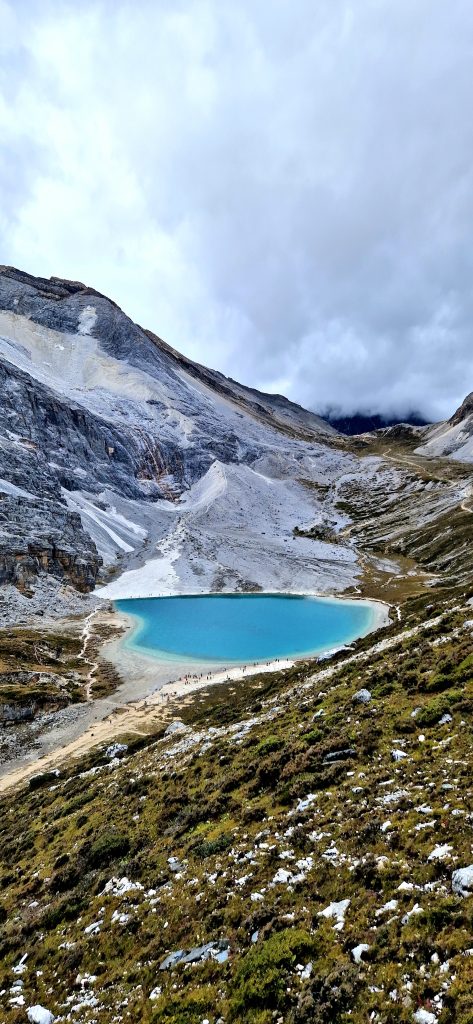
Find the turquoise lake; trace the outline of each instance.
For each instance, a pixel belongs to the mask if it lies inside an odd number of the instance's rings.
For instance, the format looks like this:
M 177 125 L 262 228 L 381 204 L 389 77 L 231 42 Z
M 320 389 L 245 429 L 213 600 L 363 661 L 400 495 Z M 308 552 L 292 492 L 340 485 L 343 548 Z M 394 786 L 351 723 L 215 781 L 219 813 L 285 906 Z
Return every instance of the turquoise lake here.
M 232 662 L 239 664 L 320 653 L 350 642 L 369 631 L 373 627 L 375 611 L 368 603 L 309 597 L 253 594 L 241 595 L 188 596 L 119 600 L 115 602 L 117 609 L 136 618 L 137 627 L 125 642 L 127 647 L 160 657 L 178 657 L 226 664 Z

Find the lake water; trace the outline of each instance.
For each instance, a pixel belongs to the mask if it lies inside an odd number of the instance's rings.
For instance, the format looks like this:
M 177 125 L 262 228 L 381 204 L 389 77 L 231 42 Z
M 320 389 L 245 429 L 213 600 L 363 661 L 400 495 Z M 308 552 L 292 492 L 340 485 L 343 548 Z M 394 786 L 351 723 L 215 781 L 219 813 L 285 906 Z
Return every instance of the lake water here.
M 238 595 L 187 596 L 120 600 L 115 602 L 117 609 L 137 619 L 136 629 L 126 640 L 127 647 L 163 658 L 177 657 L 202 661 L 239 664 L 319 653 L 348 643 L 372 629 L 376 612 L 370 604 L 360 601 L 349 601 L 308 597 L 252 594 Z

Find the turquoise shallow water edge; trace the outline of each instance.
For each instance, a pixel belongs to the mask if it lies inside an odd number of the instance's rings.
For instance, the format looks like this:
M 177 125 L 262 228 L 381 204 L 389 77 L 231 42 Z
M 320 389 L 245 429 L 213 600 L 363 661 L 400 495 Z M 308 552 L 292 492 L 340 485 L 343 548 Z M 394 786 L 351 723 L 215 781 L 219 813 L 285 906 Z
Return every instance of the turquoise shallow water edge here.
M 206 662 L 243 664 L 280 658 L 291 658 L 320 653 L 351 642 L 373 629 L 376 618 L 376 609 L 368 602 L 304 596 L 262 594 L 220 595 L 122 599 L 115 602 L 115 608 L 136 619 L 136 627 L 124 642 L 126 647 L 162 659 L 195 659 Z

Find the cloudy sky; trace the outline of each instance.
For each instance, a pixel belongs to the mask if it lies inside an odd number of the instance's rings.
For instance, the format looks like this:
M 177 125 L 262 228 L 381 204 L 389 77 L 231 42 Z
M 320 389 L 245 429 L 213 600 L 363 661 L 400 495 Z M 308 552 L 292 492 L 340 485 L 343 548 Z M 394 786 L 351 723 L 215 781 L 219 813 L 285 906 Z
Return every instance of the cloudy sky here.
M 415 408 L 433 419 L 449 415 L 473 384 L 473 8 L 469 0 L 61 0 L 0 0 L 0 260 L 42 276 L 56 275 L 84 281 L 114 298 L 130 316 L 191 356 L 253 386 L 283 393 L 311 408 L 403 413 Z

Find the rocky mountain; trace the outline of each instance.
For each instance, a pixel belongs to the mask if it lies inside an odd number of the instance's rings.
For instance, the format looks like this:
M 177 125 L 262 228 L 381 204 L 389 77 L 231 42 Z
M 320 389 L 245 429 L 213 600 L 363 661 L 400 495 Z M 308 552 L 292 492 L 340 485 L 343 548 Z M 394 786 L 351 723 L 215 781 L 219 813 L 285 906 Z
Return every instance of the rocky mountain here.
M 149 594 L 237 589 L 324 589 L 345 586 L 355 578 L 355 556 L 347 547 L 314 543 L 293 534 L 294 527 L 309 525 L 322 516 L 344 525 L 328 494 L 342 476 L 356 470 L 356 459 L 344 447 L 335 431 L 315 415 L 279 396 L 263 395 L 183 357 L 155 335 L 137 326 L 110 300 L 80 283 L 36 278 L 6 266 L 0 270 L 0 371 L 2 392 L 0 466 L 0 583 L 14 588 L 4 592 L 4 613 L 12 615 L 46 603 L 51 610 L 65 611 L 64 583 L 84 593 L 121 571 L 120 579 L 103 593 L 133 595 L 137 586 Z
M 38 279 L 5 267 L 0 271 L 0 613 L 7 628 L 0 629 L 0 1020 L 6 1024 L 95 1024 L 349 1024 L 471 1024 L 473 1017 L 472 901 L 473 521 L 473 399 L 470 395 L 449 422 L 432 427 L 395 425 L 349 439 L 281 396 L 263 395 L 192 362 L 128 319 L 112 301 L 79 283 Z M 133 667 L 115 637 L 118 617 L 104 597 L 257 589 L 337 591 L 379 599 L 391 606 L 387 626 L 330 655 L 275 669 L 170 678 L 157 690 L 157 665 Z
M 357 500 L 369 511 L 375 493 L 396 495 L 405 484 L 406 464 L 383 458 L 390 441 L 423 444 L 417 451 L 423 455 L 450 454 L 465 461 L 473 458 L 471 395 L 450 422 L 432 427 L 386 428 L 373 446 L 366 438 L 361 446 L 337 433 L 331 425 L 281 396 L 262 394 L 184 357 L 151 332 L 136 325 L 111 300 L 78 282 L 36 278 L 11 267 L 0 268 L 0 379 L 3 397 L 0 412 L 0 619 L 12 622 L 46 608 L 53 616 L 88 609 L 86 595 L 95 590 L 103 597 L 248 590 L 335 592 L 357 584 L 362 567 L 350 523 L 349 497 L 356 481 Z M 451 491 L 441 499 L 458 500 Z
M 470 393 L 449 420 L 435 425 L 423 432 L 423 443 L 417 450 L 420 454 L 433 457 L 446 456 L 462 462 L 473 462 L 473 393 Z

